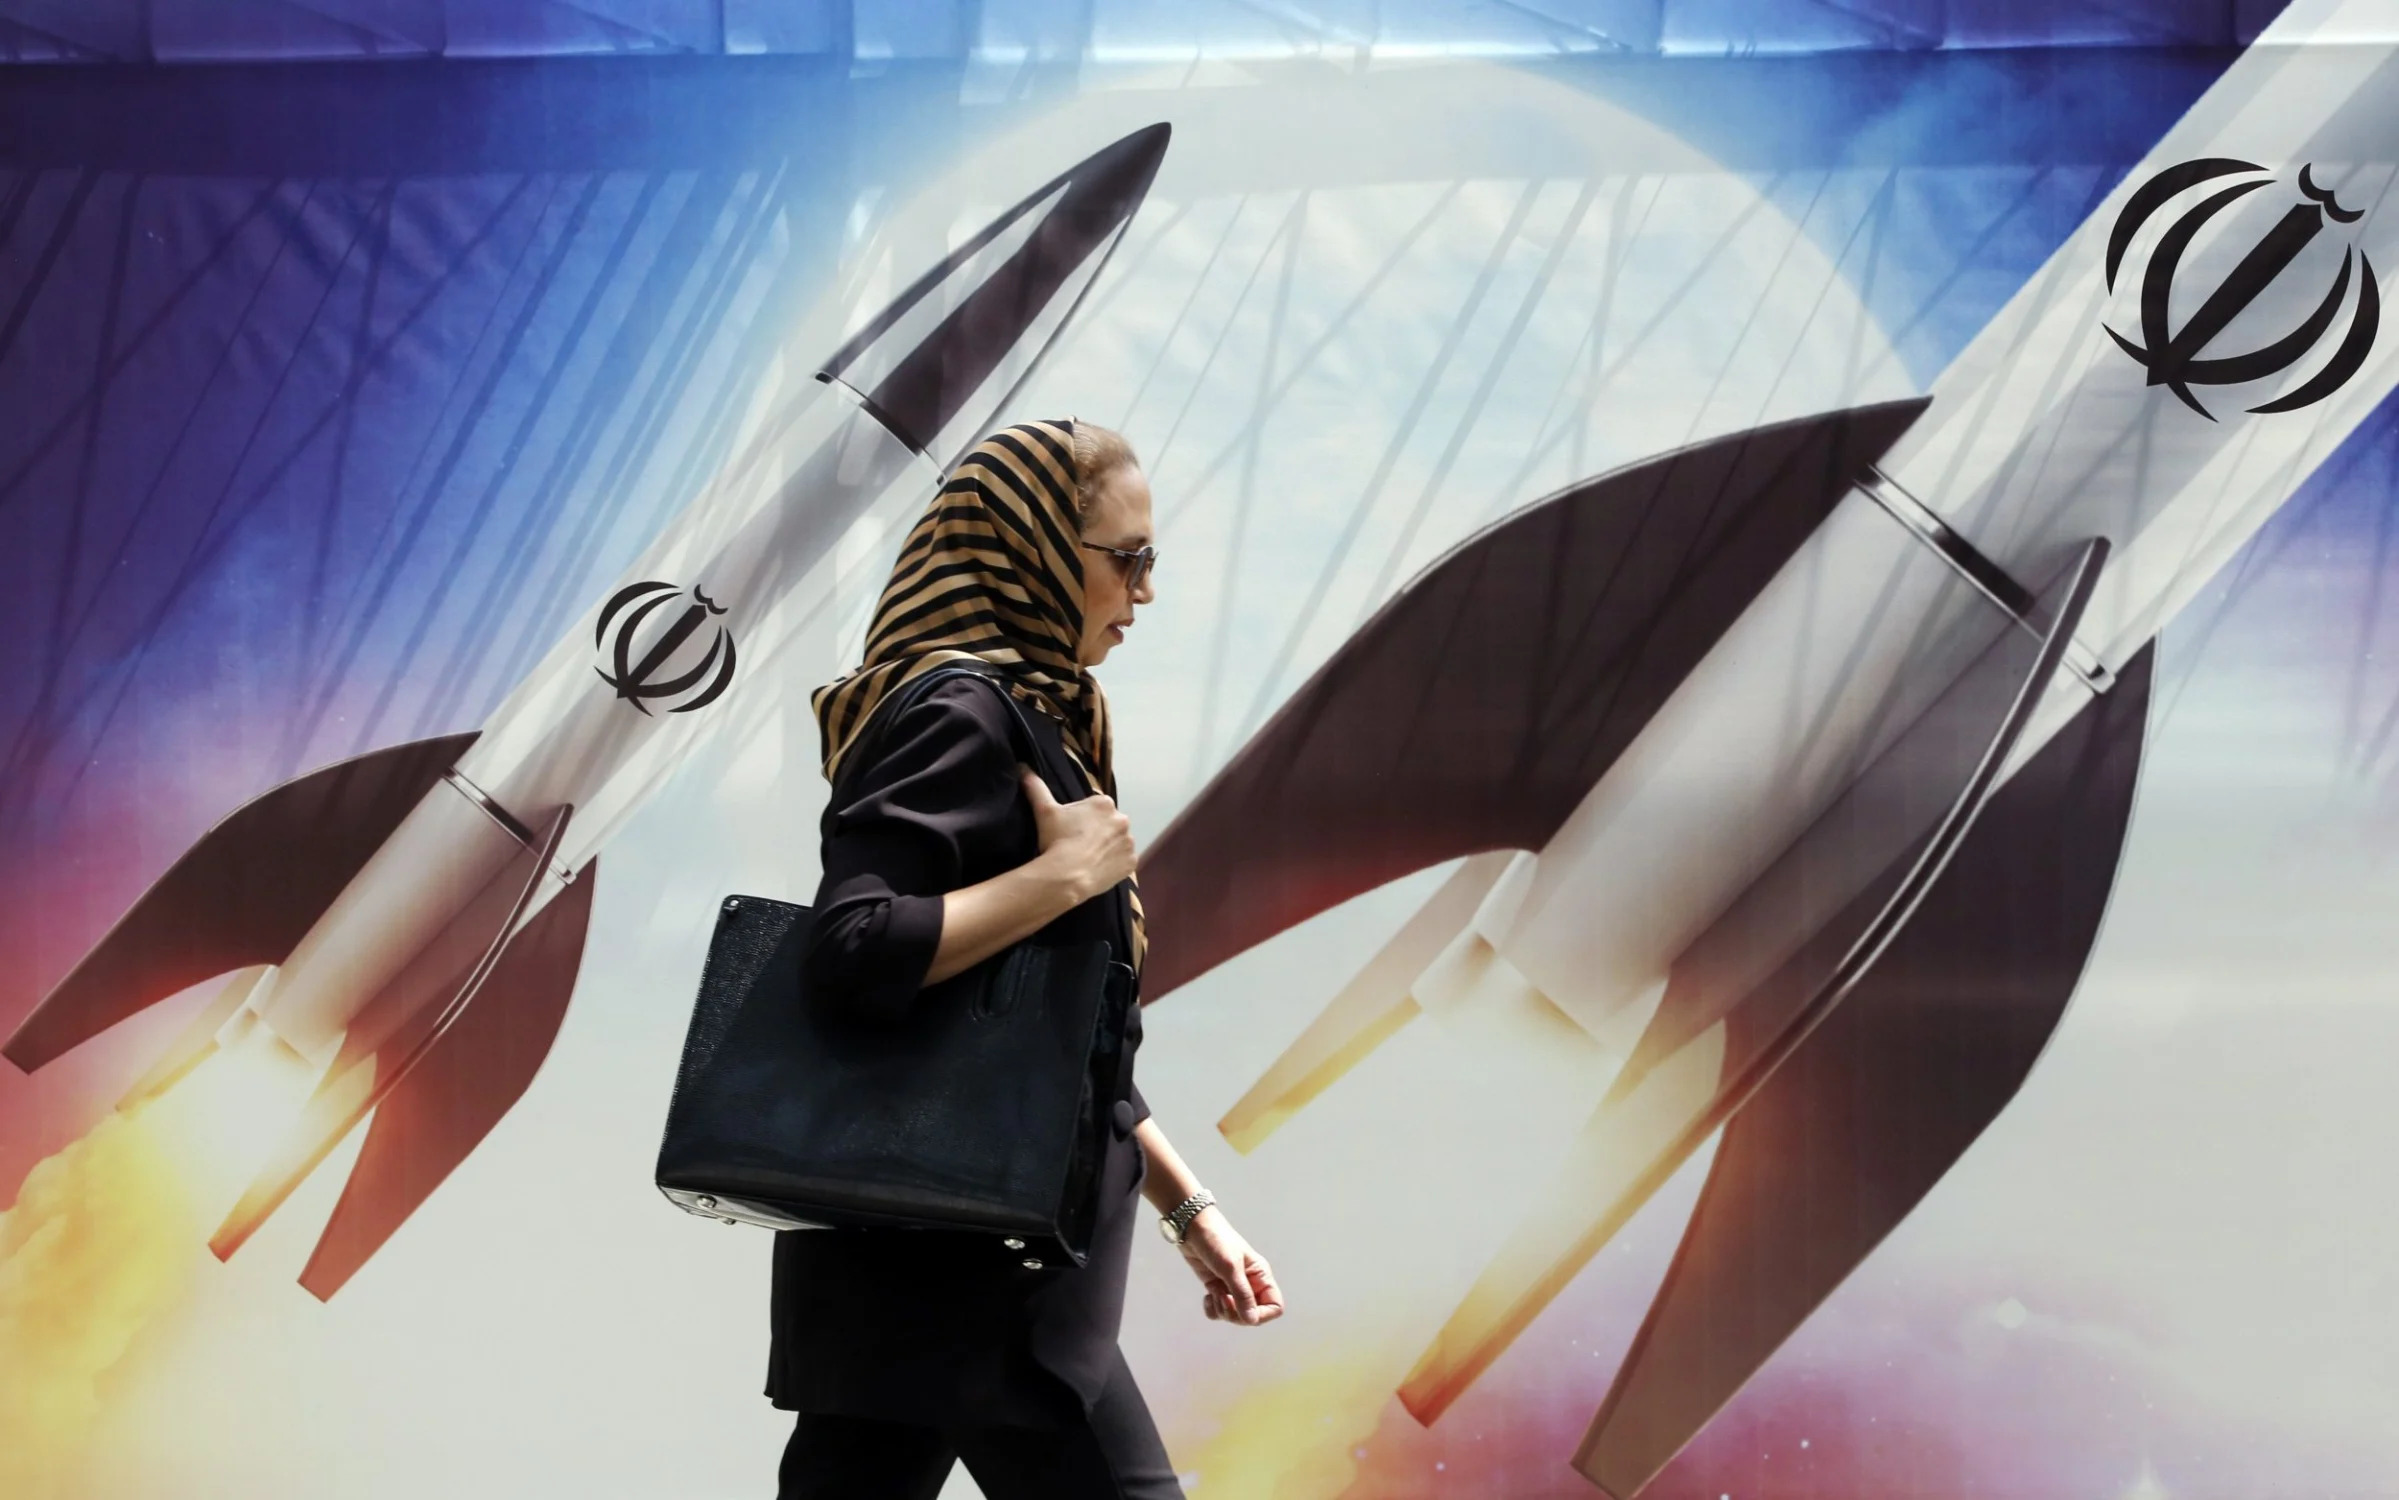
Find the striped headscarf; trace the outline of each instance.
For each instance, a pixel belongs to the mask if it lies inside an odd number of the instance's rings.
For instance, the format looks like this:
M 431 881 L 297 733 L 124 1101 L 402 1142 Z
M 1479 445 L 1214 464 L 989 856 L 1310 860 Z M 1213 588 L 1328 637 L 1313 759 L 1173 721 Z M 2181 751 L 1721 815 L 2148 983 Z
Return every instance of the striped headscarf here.
M 824 773 L 833 780 L 884 698 L 900 685 L 945 663 L 974 660 L 996 668 L 1012 697 L 1059 723 L 1066 748 L 1096 788 L 1114 796 L 1112 740 L 1103 690 L 1078 660 L 1084 605 L 1084 572 L 1076 498 L 1080 486 L 1072 420 L 1024 422 L 992 434 L 963 457 L 907 537 L 874 613 L 860 667 L 816 690 L 811 700 L 821 729 Z M 1139 895 L 1130 899 L 1135 969 L 1147 947 Z

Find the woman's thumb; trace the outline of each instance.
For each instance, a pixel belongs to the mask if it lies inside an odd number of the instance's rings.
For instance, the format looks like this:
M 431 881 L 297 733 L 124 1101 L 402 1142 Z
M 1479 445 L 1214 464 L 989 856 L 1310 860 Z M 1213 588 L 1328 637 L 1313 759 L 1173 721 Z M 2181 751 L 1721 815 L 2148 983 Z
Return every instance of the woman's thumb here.
M 1020 778 L 1036 812 L 1054 809 L 1057 804 L 1046 783 L 1038 773 L 1020 763 L 1018 767 Z

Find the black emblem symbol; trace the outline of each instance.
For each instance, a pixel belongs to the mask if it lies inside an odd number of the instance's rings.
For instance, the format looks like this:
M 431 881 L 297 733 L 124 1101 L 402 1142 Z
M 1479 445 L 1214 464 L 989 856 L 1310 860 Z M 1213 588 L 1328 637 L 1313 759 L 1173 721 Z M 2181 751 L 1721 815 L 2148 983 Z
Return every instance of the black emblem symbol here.
M 678 713 L 701 709 L 719 697 L 730 683 L 736 664 L 735 644 L 729 631 L 720 624 L 702 657 L 663 680 L 659 674 L 691 657 L 686 647 L 705 620 L 727 612 L 695 587 L 689 591 L 690 603 L 663 631 L 653 635 L 637 662 L 633 655 L 644 634 L 643 625 L 653 614 L 685 592 L 679 586 L 659 581 L 642 581 L 625 586 L 610 598 L 599 615 L 594 646 L 602 651 L 604 664 L 595 670 L 620 698 L 649 715 L 649 702 L 678 698 L 667 710 Z
M 2338 274 L 2313 311 L 2291 333 L 2249 353 L 2203 358 L 2205 349 L 2314 239 L 2328 220 L 2346 225 L 2363 217 L 2363 210 L 2342 209 L 2332 191 L 2316 186 L 2309 166 L 2302 166 L 2296 183 L 2301 197 L 2243 258 L 2179 331 L 2169 327 L 2169 302 L 2180 261 L 2202 227 L 2227 206 L 2276 180 L 2262 176 L 2228 185 L 2198 202 L 2169 227 L 2152 253 L 2141 285 L 2141 341 L 2137 343 L 2110 327 L 2109 336 L 2148 371 L 2147 384 L 2166 386 L 2195 412 L 2214 419 L 2191 391 L 2193 385 L 2232 385 L 2258 380 L 2290 368 L 2309 354 L 2332 328 L 2347 297 L 2354 264 L 2361 281 L 2347 330 L 2329 360 L 2301 385 L 2248 411 L 2261 414 L 2296 410 L 2322 400 L 2356 374 L 2373 346 L 2379 323 L 2379 290 L 2371 263 L 2355 246 L 2345 246 Z M 2106 284 L 2112 292 L 2124 254 L 2141 226 L 2174 195 L 2215 178 L 2267 170 L 2235 159 L 2211 158 L 2186 162 L 2159 172 L 2131 195 L 2112 229 L 2106 257 Z

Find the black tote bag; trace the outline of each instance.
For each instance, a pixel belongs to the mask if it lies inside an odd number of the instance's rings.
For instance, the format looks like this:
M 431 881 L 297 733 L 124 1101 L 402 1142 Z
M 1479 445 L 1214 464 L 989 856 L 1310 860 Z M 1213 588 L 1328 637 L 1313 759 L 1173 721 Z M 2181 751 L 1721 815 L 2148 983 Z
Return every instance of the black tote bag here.
M 920 993 L 900 1021 L 863 1018 L 831 996 L 807 994 L 800 966 L 809 908 L 740 894 L 721 902 L 672 1096 L 655 1178 L 668 1199 L 698 1215 L 777 1228 L 907 1228 L 975 1232 L 999 1237 L 1030 1262 L 1084 1264 L 1091 1243 L 1113 1103 L 1123 1094 L 1124 1035 L 1133 992 L 1131 971 L 1101 942 L 1050 946 L 1029 940 Z M 947 671 L 910 683 L 918 692 Z

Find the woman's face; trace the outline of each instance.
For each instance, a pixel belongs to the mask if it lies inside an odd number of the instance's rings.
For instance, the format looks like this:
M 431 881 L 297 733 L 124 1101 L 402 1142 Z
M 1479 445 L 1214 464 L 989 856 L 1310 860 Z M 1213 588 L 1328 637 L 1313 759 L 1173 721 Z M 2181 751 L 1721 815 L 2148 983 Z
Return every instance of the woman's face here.
M 1134 608 L 1155 598 L 1152 578 L 1144 576 L 1136 586 L 1128 587 L 1127 579 L 1136 562 L 1087 549 L 1083 558 L 1085 606 L 1078 661 L 1086 667 L 1101 663 L 1134 623 Z M 1136 551 L 1152 543 L 1151 491 L 1139 467 L 1127 463 L 1110 472 L 1095 491 L 1084 519 L 1081 540 L 1089 546 Z

